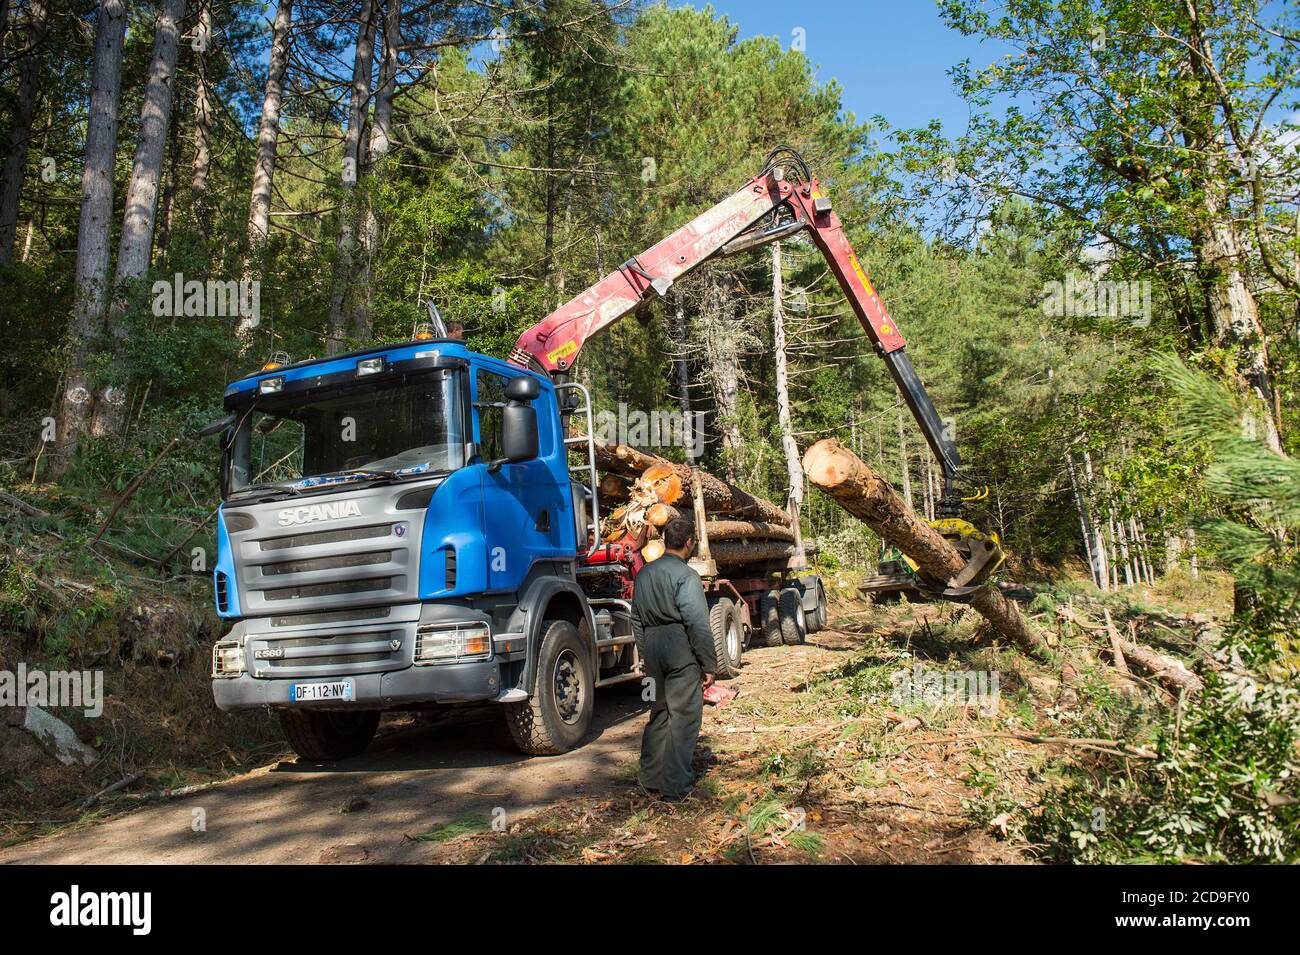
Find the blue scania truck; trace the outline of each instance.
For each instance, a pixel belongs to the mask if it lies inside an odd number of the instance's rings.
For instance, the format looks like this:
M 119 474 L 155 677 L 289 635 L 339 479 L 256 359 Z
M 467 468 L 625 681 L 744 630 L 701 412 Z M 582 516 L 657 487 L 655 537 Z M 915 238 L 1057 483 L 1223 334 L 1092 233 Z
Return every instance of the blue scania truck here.
M 598 489 L 590 394 L 569 376 L 584 341 L 666 291 L 675 279 L 709 259 L 806 230 L 822 252 L 941 460 L 955 468 L 956 455 L 886 313 L 847 242 L 829 202 L 801 163 L 770 158 L 762 173 L 724 201 L 602 279 L 522 335 L 507 361 L 476 352 L 440 328 L 415 340 L 290 364 L 274 362 L 226 387 L 224 418 L 203 431 L 221 436 L 221 489 L 214 585 L 217 613 L 232 625 L 213 648 L 211 684 L 220 709 L 271 708 L 296 752 L 308 759 L 341 759 L 366 748 L 384 711 L 490 703 L 501 704 L 516 745 L 529 754 L 563 753 L 581 742 L 590 726 L 595 688 L 642 677 L 630 620 L 630 562 L 600 542 Z M 796 642 L 826 623 L 825 590 L 797 559 L 746 567 L 743 581 L 705 573 L 721 676 L 734 675 L 750 633 L 761 632 L 767 642 Z

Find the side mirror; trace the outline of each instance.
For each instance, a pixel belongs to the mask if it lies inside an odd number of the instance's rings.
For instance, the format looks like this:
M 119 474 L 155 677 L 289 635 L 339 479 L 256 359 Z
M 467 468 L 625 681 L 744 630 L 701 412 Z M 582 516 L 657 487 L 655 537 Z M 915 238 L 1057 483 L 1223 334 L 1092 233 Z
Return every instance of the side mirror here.
M 505 459 L 512 464 L 530 460 L 537 458 L 539 447 L 538 428 L 536 410 L 528 404 L 511 402 L 503 408 L 502 435 L 502 449 Z M 515 382 L 522 380 L 516 377 Z
M 511 379 L 507 384 L 504 393 L 508 401 L 528 403 L 539 397 L 541 390 L 539 380 L 530 375 L 521 375 Z
M 204 438 L 212 436 L 221 432 L 235 424 L 237 417 L 235 414 L 231 414 L 211 422 L 196 432 L 196 436 L 200 438 Z

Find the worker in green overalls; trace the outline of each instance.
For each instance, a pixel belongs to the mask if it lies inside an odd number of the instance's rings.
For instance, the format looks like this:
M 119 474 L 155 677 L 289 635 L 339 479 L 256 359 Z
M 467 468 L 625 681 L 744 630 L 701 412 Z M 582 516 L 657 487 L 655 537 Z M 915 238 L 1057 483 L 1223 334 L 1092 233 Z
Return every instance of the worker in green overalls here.
M 637 573 L 631 613 L 633 631 L 649 683 L 652 705 L 648 724 L 643 734 L 639 780 L 643 788 L 674 802 L 689 796 L 693 783 L 692 760 L 701 725 L 704 689 L 713 683 L 717 665 L 706 598 L 699 575 L 686 563 L 695 548 L 694 524 L 683 518 L 675 518 L 663 530 L 664 554 Z

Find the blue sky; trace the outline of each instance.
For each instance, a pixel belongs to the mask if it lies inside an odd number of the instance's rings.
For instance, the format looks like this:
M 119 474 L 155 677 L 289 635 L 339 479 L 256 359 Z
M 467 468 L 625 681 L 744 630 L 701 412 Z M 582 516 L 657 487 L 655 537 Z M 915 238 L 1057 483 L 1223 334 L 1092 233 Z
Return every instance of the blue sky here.
M 818 81 L 838 80 L 843 89 L 843 103 L 861 122 L 879 113 L 894 127 L 915 127 L 940 118 L 948 135 L 957 136 L 966 128 L 967 108 L 953 91 L 947 70 L 966 57 L 978 66 L 994 61 L 1000 52 L 993 45 L 962 36 L 941 23 L 934 0 L 715 0 L 712 6 L 739 27 L 741 38 L 763 35 L 776 36 L 789 48 L 794 28 L 803 28 L 806 54 L 815 67 Z M 683 4 L 670 0 L 671 5 L 706 6 L 703 2 Z

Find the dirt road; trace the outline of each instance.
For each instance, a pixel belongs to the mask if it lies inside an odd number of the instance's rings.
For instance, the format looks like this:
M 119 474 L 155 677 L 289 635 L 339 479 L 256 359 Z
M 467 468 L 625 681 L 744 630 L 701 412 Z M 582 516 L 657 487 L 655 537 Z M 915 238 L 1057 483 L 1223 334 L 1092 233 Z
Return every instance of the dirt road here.
M 598 695 L 592 736 L 583 747 L 558 757 L 528 759 L 513 748 L 499 709 L 467 710 L 429 724 L 419 723 L 380 735 L 363 756 L 335 763 L 311 763 L 288 758 L 202 792 L 0 852 L 0 863 L 209 863 L 420 862 L 429 859 L 439 843 L 419 841 L 420 834 L 459 824 L 490 828 L 493 818 L 510 821 L 575 796 L 629 787 L 618 779 L 621 765 L 636 758 L 644 709 L 637 684 L 614 686 Z
M 737 685 L 742 696 L 721 709 L 705 708 L 701 757 L 710 770 L 696 797 L 676 807 L 650 801 L 632 784 L 646 709 L 636 682 L 598 692 L 592 734 L 583 746 L 563 756 L 526 758 L 515 751 L 498 709 L 487 707 L 384 729 L 364 756 L 335 763 L 302 762 L 289 756 L 207 790 L 0 851 L 0 863 L 407 863 L 453 861 L 744 861 L 966 862 L 1011 861 L 1010 850 L 963 817 L 965 758 L 959 750 L 900 748 L 887 760 L 823 762 L 820 753 L 854 752 L 848 739 L 835 742 L 845 724 L 812 686 L 855 656 L 896 639 L 878 628 L 852 625 L 819 633 L 802 646 L 750 650 Z M 756 845 L 752 821 L 765 812 L 765 838 Z M 817 832 L 815 847 L 797 848 L 804 829 Z

